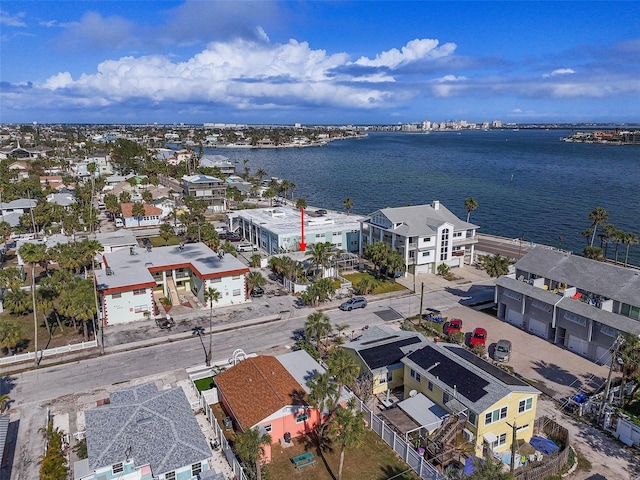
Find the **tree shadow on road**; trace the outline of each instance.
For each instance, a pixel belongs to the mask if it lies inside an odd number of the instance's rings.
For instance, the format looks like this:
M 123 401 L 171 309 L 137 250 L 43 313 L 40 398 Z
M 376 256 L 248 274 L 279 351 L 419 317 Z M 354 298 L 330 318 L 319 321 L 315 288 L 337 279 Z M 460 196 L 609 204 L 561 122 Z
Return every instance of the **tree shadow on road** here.
M 640 466 L 636 455 L 633 450 L 610 438 L 603 432 L 591 426 L 587 425 L 582 427 L 577 435 L 582 443 L 586 444 L 594 451 L 603 453 L 609 461 L 619 464 L 626 461 L 628 472 L 631 478 L 638 478 L 640 475 Z M 586 480 L 597 480 L 607 478 L 597 474 L 595 474 Z
M 570 386 L 577 391 L 581 388 L 583 384 L 581 380 L 573 374 L 557 364 L 552 364 L 541 360 L 539 361 L 533 362 L 533 369 L 548 381 L 564 386 Z
M 493 293 L 496 288 L 492 285 L 472 285 L 467 289 L 447 287 L 446 286 L 445 291 L 450 294 L 460 297 L 459 304 L 462 305 L 473 305 L 479 302 L 493 301 Z

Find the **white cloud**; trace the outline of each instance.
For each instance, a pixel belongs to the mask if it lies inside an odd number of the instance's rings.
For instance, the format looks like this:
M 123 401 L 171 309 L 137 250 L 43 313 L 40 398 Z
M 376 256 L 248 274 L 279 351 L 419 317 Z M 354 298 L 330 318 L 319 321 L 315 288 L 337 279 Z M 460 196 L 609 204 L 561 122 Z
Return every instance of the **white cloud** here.
M 26 27 L 26 24 L 23 19 L 25 17 L 25 13 L 22 12 L 15 15 L 11 15 L 6 11 L 0 9 L 0 25 L 4 25 L 10 27 Z
M 324 104 L 362 108 L 370 108 L 391 100 L 393 95 L 378 88 L 371 88 L 348 82 L 336 82 L 332 70 L 349 62 L 348 54 L 342 53 L 329 55 L 323 50 L 312 50 L 307 43 L 291 40 L 285 44 L 272 44 L 241 40 L 226 42 L 214 42 L 186 62 L 173 62 L 165 56 L 125 57 L 100 63 L 95 74 L 84 74 L 75 80 L 66 72 L 52 76 L 42 86 L 51 90 L 64 90 L 89 98 L 110 99 L 114 102 L 136 97 L 148 98 L 156 102 L 170 101 L 193 102 L 223 102 L 242 108 L 261 108 L 265 105 Z
M 434 39 L 414 39 L 406 44 L 401 50 L 394 48 L 376 55 L 373 60 L 363 56 L 354 63 L 358 65 L 377 67 L 385 66 L 393 69 L 397 67 L 414 61 L 426 59 L 434 59 L 449 56 L 455 51 L 456 47 L 455 43 L 447 43 L 438 48 L 439 41 Z
M 569 68 L 560 68 L 562 69 L 558 69 L 551 71 L 553 72 L 546 74 L 542 74 L 543 78 L 547 78 L 562 75 L 568 75 L 577 73 L 573 69 Z

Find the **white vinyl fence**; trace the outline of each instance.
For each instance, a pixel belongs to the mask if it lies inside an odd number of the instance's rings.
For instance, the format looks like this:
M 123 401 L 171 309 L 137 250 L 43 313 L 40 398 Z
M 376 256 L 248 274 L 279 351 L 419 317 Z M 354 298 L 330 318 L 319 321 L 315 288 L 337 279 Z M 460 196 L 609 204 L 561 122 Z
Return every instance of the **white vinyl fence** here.
M 83 342 L 39 351 L 38 355 L 44 358 L 66 353 L 84 350 L 84 349 L 95 348 L 98 346 L 97 340 Z M 0 365 L 9 365 L 9 364 L 25 362 L 30 360 L 35 361 L 36 352 L 27 352 L 27 353 L 12 355 L 14 356 L 2 357 L 0 359 Z
M 379 435 L 419 476 L 422 480 L 443 480 L 446 478 L 441 474 L 430 464 L 409 444 L 388 425 L 370 409 L 356 396 L 357 408 L 364 413 L 371 429 Z

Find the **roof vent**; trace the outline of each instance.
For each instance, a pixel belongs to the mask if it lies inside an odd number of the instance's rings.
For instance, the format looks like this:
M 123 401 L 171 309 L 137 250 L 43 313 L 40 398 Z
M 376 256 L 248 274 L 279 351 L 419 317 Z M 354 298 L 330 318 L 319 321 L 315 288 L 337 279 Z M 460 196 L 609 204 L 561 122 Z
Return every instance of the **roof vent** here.
M 110 276 L 113 275 L 113 271 L 112 271 L 111 267 L 106 267 L 106 275 Z

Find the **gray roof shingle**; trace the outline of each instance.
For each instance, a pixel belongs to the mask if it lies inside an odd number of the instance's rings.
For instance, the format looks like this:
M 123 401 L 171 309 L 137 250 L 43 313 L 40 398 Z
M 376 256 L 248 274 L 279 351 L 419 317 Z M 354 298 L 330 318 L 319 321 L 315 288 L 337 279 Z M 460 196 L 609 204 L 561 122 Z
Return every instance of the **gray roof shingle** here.
M 144 384 L 115 392 L 110 395 L 111 404 L 91 409 L 85 412 L 89 464 L 91 469 L 106 467 L 130 458 L 134 459 L 137 465 L 149 464 L 155 475 L 172 471 L 182 467 L 203 461 L 211 456 L 210 448 L 195 418 L 184 391 L 180 388 L 158 391 L 154 384 Z

